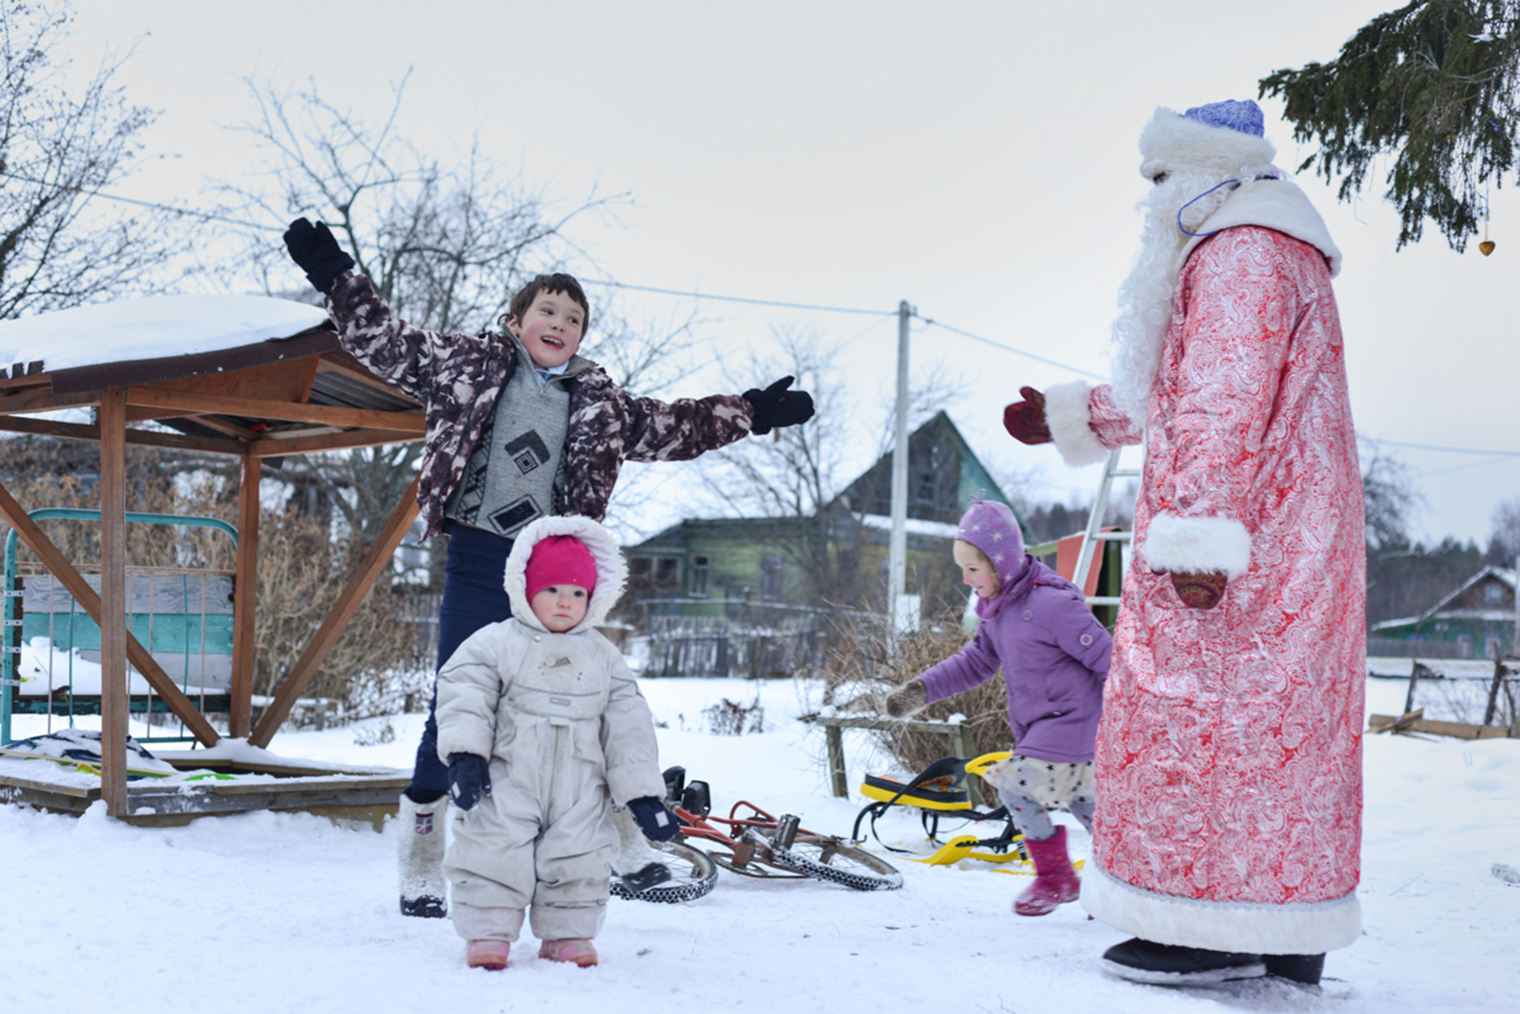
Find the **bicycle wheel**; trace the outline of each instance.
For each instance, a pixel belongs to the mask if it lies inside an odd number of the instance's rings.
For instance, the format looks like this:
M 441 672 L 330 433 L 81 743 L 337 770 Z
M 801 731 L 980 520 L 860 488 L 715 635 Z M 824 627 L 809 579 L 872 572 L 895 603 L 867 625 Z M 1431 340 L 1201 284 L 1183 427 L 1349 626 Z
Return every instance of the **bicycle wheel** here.
M 865 850 L 848 845 L 837 837 L 798 835 L 790 848 L 772 847 L 775 860 L 815 878 L 837 883 L 853 889 L 865 891 L 898 889 L 903 885 L 902 875 L 890 864 Z
M 611 894 L 625 899 L 674 904 L 695 900 L 711 892 L 718 880 L 718 870 L 710 855 L 680 841 L 651 842 L 649 847 L 663 853 L 665 865 L 672 878 L 641 890 L 633 889 L 614 869 L 610 887 Z

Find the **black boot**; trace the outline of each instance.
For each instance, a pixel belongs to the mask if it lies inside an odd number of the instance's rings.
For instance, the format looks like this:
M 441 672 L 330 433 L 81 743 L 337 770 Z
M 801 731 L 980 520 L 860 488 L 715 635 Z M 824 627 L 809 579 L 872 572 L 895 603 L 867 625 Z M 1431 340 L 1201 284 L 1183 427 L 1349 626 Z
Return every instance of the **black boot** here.
M 1317 985 L 1320 981 L 1323 969 L 1325 954 L 1311 955 L 1264 955 L 1263 959 L 1268 975 L 1277 976 L 1308 985 Z
M 1103 957 L 1102 968 L 1111 974 L 1136 982 L 1175 986 L 1210 984 L 1228 980 L 1260 977 L 1268 973 L 1261 955 L 1223 952 L 1162 944 L 1134 938 L 1107 949 Z

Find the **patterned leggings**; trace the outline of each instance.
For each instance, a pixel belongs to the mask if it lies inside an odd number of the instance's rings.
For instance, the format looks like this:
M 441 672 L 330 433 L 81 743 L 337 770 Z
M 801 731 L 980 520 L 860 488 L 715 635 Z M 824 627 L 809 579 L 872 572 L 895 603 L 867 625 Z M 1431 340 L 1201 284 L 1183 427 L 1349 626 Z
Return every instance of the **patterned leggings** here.
M 1093 763 L 1061 763 L 1015 755 L 987 769 L 984 779 L 996 787 L 1015 824 L 1027 840 L 1042 841 L 1054 836 L 1056 828 L 1047 811 L 1047 804 L 1065 803 L 1068 810 L 1090 833 L 1095 805 L 1093 791 Z

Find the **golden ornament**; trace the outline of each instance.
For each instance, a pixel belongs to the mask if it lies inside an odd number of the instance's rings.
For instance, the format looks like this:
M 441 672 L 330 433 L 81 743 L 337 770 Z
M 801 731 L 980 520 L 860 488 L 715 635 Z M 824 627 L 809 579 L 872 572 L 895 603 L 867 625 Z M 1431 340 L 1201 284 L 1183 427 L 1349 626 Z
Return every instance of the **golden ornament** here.
M 1485 256 L 1487 256 L 1491 254 L 1495 247 L 1495 243 L 1489 240 L 1485 240 L 1479 243 L 1480 252 Z

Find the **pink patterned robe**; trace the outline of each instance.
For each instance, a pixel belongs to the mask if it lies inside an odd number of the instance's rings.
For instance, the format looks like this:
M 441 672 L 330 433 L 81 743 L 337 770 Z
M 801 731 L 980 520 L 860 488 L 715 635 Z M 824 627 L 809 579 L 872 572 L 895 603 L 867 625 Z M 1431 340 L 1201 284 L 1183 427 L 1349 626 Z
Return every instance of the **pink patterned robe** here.
M 1147 453 L 1135 520 L 1136 554 L 1126 577 L 1096 754 L 1095 858 L 1083 875 L 1082 901 L 1097 918 L 1150 941 L 1236 952 L 1313 954 L 1348 945 L 1357 937 L 1365 639 L 1363 502 L 1338 315 L 1325 258 L 1317 248 L 1269 228 L 1245 226 L 1225 230 L 1194 248 L 1181 273 L 1145 426 Z M 1189 609 L 1155 569 L 1222 571 L 1231 575 L 1222 603 L 1210 610 Z M 1087 392 L 1088 427 L 1104 448 L 1138 442 L 1138 435 L 1105 386 Z

